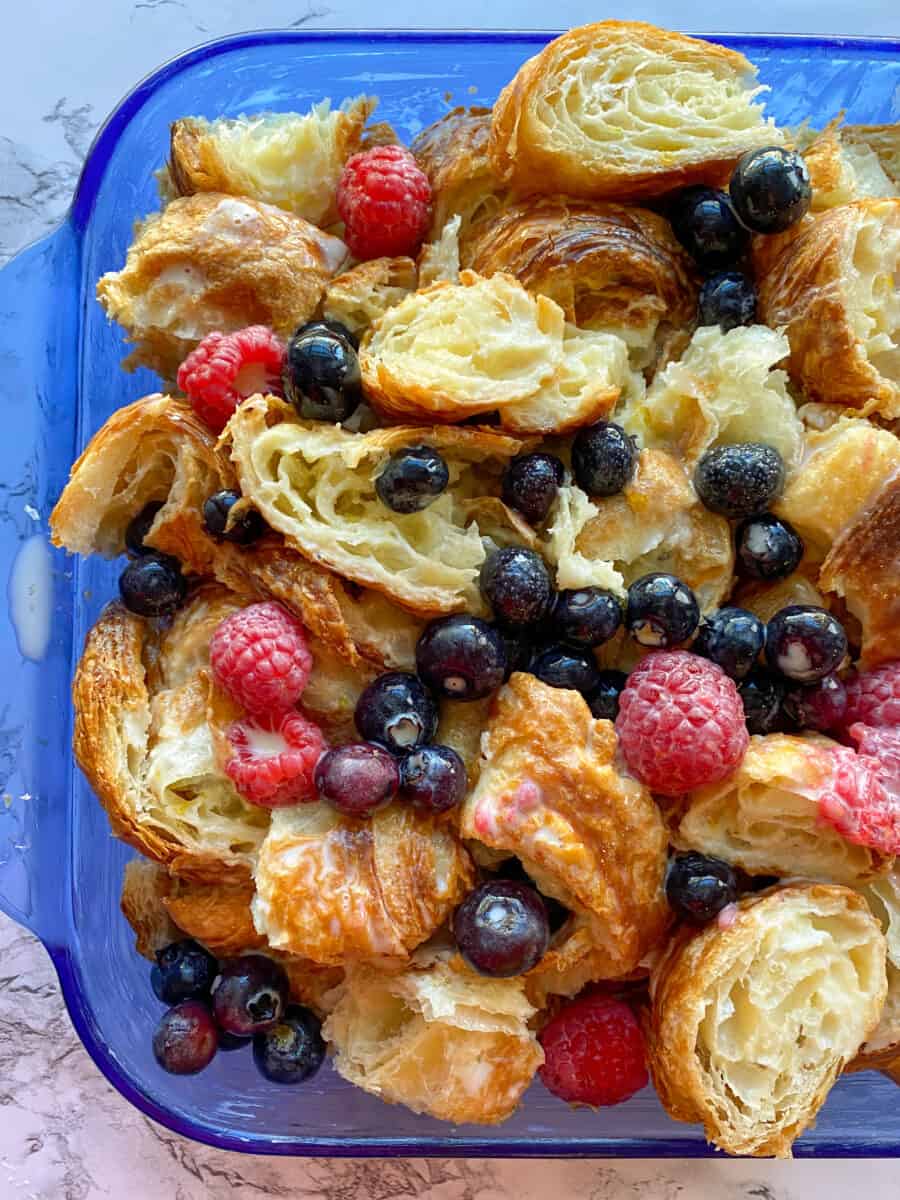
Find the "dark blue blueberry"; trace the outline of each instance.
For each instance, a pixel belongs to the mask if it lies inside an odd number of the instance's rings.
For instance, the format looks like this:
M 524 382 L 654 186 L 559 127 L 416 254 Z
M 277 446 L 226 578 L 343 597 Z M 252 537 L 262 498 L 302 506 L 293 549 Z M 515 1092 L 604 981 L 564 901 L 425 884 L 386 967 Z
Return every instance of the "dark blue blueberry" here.
M 712 919 L 728 905 L 736 900 L 738 893 L 737 877 L 733 868 L 722 860 L 691 851 L 677 855 L 670 861 L 666 881 L 666 894 L 670 905 L 679 916 L 693 923 L 705 923 Z
M 488 695 L 503 683 L 507 667 L 506 647 L 498 631 L 484 620 L 466 615 L 459 614 L 438 619 L 430 624 L 419 639 L 416 649 L 416 666 L 420 678 L 439 696 L 459 700 L 475 700 Z
M 411 749 L 431 741 L 437 728 L 438 716 L 437 706 L 431 694 L 415 674 L 404 672 L 390 672 L 379 677 L 366 687 L 359 697 L 354 714 L 356 727 L 364 740 L 379 743 L 395 754 L 404 754 Z
M 392 455 L 375 482 L 376 492 L 383 503 L 394 512 L 406 515 L 424 510 L 447 489 L 449 481 L 449 470 L 446 462 L 437 451 L 425 444 L 403 448 Z
M 129 611 L 148 617 L 157 617 L 173 613 L 185 599 L 187 592 L 187 583 L 176 560 L 168 557 L 146 554 L 128 564 L 119 579 L 119 590 L 123 602 Z
M 559 640 L 589 648 L 603 644 L 615 634 L 623 621 L 623 606 L 618 597 L 610 591 L 597 587 L 561 591 L 557 596 L 548 624 L 551 635 Z
M 603 719 L 615 721 L 619 710 L 619 697 L 627 681 L 627 676 L 624 672 L 609 669 L 600 671 L 598 684 L 586 698 L 593 716 L 597 719 Z
M 320 1068 L 325 1058 L 326 1046 L 321 1034 L 321 1022 L 312 1011 L 297 1005 L 289 1005 L 281 1018 L 272 1028 L 253 1037 L 253 1057 L 260 1072 L 271 1081 L 282 1084 L 298 1084 L 312 1077 Z
M 325 332 L 344 339 L 355 351 L 359 351 L 359 339 L 346 325 L 336 320 L 319 318 L 308 322 L 295 331 L 295 337 L 306 336 L 314 332 Z
M 552 580 L 543 559 L 534 551 L 519 547 L 506 547 L 490 554 L 481 569 L 480 578 L 481 591 L 493 608 L 496 619 L 505 626 L 519 628 L 535 624 L 543 620 L 550 608 L 553 594 Z
M 738 560 L 745 571 L 754 577 L 765 580 L 779 579 L 790 575 L 800 563 L 804 550 L 803 542 L 791 525 L 770 513 L 762 513 L 743 522 L 738 529 L 736 539 Z
M 502 480 L 502 498 L 505 503 L 516 510 L 532 525 L 539 525 L 546 519 L 565 474 L 562 461 L 554 455 L 537 452 L 518 456 L 509 463 Z
M 702 503 L 712 511 L 734 519 L 749 517 L 764 511 L 783 489 L 785 476 L 784 463 L 778 451 L 773 447 L 757 443 L 739 443 L 716 447 L 705 452 L 697 463 L 694 474 L 694 487 Z
M 301 328 L 288 342 L 282 375 L 285 395 L 304 419 L 338 422 L 346 420 L 356 409 L 362 397 L 361 375 L 357 354 L 352 344 L 342 335 L 315 325 Z
M 445 812 L 459 804 L 465 796 L 467 789 L 467 773 L 464 763 L 456 751 L 449 747 L 440 745 L 430 745 L 415 749 L 401 759 L 399 767 L 400 775 L 400 797 L 424 810 L 436 813 Z
M 733 172 L 730 183 L 731 202 L 738 216 L 745 226 L 757 233 L 768 234 L 780 232 L 795 224 L 808 210 L 812 196 L 812 190 L 809 171 L 801 154 L 781 147 L 768 147 L 748 152 L 740 158 Z
M 592 693 L 599 684 L 599 671 L 591 651 L 562 644 L 547 647 L 539 651 L 532 660 L 529 670 L 537 678 L 549 686 L 577 691 L 585 695 Z
M 787 689 L 783 703 L 784 710 L 790 720 L 800 729 L 827 731 L 838 728 L 843 724 L 848 705 L 848 697 L 846 687 L 837 675 L 831 674 L 810 685 L 794 684 Z
M 535 652 L 534 630 L 525 628 L 512 629 L 497 622 L 494 627 L 502 638 L 506 652 L 507 664 L 504 679 L 508 679 L 515 671 L 527 671 Z
M 753 324 L 756 318 L 757 302 L 757 291 L 753 282 L 745 275 L 739 272 L 731 271 L 716 274 L 708 278 L 701 287 L 698 308 L 699 324 L 703 326 L 717 325 L 724 333 L 737 327 Z
M 230 1052 L 246 1048 L 251 1045 L 252 1039 L 249 1037 L 240 1037 L 222 1030 L 218 1032 L 218 1050 L 221 1052 Z
M 727 193 L 703 186 L 692 186 L 678 194 L 670 209 L 670 219 L 675 235 L 691 256 L 706 271 L 723 270 L 735 265 L 741 258 L 749 245 L 749 235 L 737 219 Z
M 472 968 L 481 974 L 496 978 L 505 978 L 524 974 L 538 963 L 548 948 L 550 936 L 548 916 L 544 901 L 534 888 L 515 881 L 492 879 L 471 892 L 456 911 L 453 918 L 453 934 L 461 955 Z
M 538 892 L 545 905 L 551 935 L 559 931 L 571 915 L 570 911 L 557 900 L 542 893 L 533 880 L 528 874 L 520 859 L 514 857 L 503 861 L 493 874 L 495 878 L 521 883 Z
M 144 541 L 157 515 L 163 506 L 163 502 L 150 502 L 133 518 L 127 527 L 125 535 L 125 543 L 128 550 L 134 555 L 141 556 L 150 553 L 158 553 L 150 547 L 145 546 Z
M 580 430 L 573 441 L 571 454 L 572 468 L 576 483 L 589 495 L 604 497 L 619 493 L 632 478 L 637 462 L 638 452 L 635 440 L 618 424 L 603 421 Z
M 766 659 L 770 668 L 799 683 L 812 683 L 835 671 L 846 655 L 848 646 L 846 634 L 840 622 L 824 608 L 810 605 L 791 605 L 777 612 L 767 624 Z
M 755 666 L 751 671 L 737 686 L 743 705 L 746 725 L 749 733 L 763 735 L 778 730 L 781 717 L 781 707 L 785 692 L 785 685 L 783 681 L 763 668 Z
M 231 490 L 224 490 L 213 494 L 204 502 L 203 509 L 204 524 L 206 531 L 215 537 L 241 545 L 251 544 L 260 538 L 266 531 L 266 523 L 258 511 L 248 504 L 233 521 L 229 529 L 228 524 L 231 511 L 242 498 L 241 492 Z
M 199 1001 L 187 1000 L 171 1008 L 162 1016 L 153 1037 L 153 1052 L 157 1062 L 163 1069 L 172 1074 L 184 1075 L 195 1074 L 206 1068 L 215 1056 L 218 1044 L 218 1032 L 212 1016 L 207 1006 Z
M 327 752 L 319 760 L 314 771 L 314 780 L 319 796 L 343 815 L 363 819 L 390 803 L 399 788 L 399 771 L 396 761 L 388 751 L 372 742 L 341 745 Z
M 170 944 L 156 953 L 157 962 L 151 973 L 151 983 L 158 998 L 166 1004 L 173 1005 L 188 999 L 208 999 L 214 981 L 218 972 L 218 961 L 193 939 L 186 939 Z
M 660 648 L 675 646 L 685 642 L 696 630 L 700 617 L 699 606 L 692 590 L 675 576 L 664 573 L 650 573 L 638 579 L 629 586 L 625 622 L 629 633 L 641 645 Z
M 248 954 L 226 960 L 222 963 L 212 991 L 213 1014 L 219 1028 L 238 1037 L 247 1037 L 271 1028 L 281 1019 L 287 1003 L 289 991 L 288 979 L 282 967 L 272 959 L 260 954 Z
M 702 622 L 691 648 L 694 652 L 718 664 L 728 676 L 736 680 L 743 679 L 755 665 L 765 644 L 766 630 L 765 624 L 755 614 L 737 607 L 725 607 L 713 613 Z

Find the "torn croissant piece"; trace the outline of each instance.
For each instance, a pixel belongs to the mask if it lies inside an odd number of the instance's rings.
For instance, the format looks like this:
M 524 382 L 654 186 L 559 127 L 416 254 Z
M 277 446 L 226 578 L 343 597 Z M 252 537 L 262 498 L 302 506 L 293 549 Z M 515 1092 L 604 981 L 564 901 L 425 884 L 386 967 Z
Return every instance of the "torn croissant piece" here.
M 195 939 L 218 957 L 227 957 L 266 947 L 266 940 L 254 927 L 250 906 L 255 891 L 250 880 L 230 886 L 219 883 L 200 883 L 174 879 L 171 890 L 162 902 L 174 922 L 186 935 Z
M 652 1006 L 649 1027 L 649 1068 L 662 1105 L 674 1120 L 703 1123 L 708 1140 L 730 1154 L 790 1157 L 793 1140 L 812 1124 L 838 1074 L 877 1025 L 886 993 L 885 938 L 860 894 L 838 886 L 814 883 L 786 886 L 744 898 L 701 930 L 683 928 L 674 938 L 651 977 Z
M 839 120 L 835 120 L 819 133 L 807 127 L 797 131 L 793 138 L 795 145 L 802 153 L 809 172 L 812 189 L 811 212 L 816 213 L 860 199 L 870 197 L 885 198 L 900 194 L 894 181 L 886 171 L 876 150 L 850 131 L 856 127 L 841 127 Z
M 127 862 L 124 872 L 120 903 L 122 912 L 135 934 L 135 947 L 138 953 L 151 961 L 155 961 L 156 952 L 180 938 L 181 932 L 168 911 L 165 902 L 174 884 L 173 877 L 158 863 L 139 857 Z
M 314 803 L 276 810 L 256 864 L 253 913 L 256 926 L 274 949 L 297 954 L 326 965 L 378 958 L 405 958 L 446 920 L 472 884 L 472 869 L 468 856 L 447 824 L 399 802 L 364 821 L 343 817 L 327 804 Z
M 693 265 L 664 218 L 648 210 L 620 205 L 580 202 L 564 196 L 535 196 L 508 206 L 475 226 L 466 253 L 466 265 L 485 277 L 501 271 L 517 277 L 528 290 L 548 296 L 563 308 L 567 320 L 580 328 L 603 330 L 621 335 L 637 357 L 636 366 L 655 365 L 668 335 L 689 325 L 695 319 L 697 287 Z
M 323 311 L 325 318 L 341 322 L 353 333 L 360 336 L 386 312 L 416 290 L 418 285 L 416 264 L 410 257 L 379 258 L 360 263 L 330 281 L 324 290 Z
M 847 125 L 841 131 L 842 139 L 846 145 L 857 147 L 865 147 L 872 150 L 878 157 L 881 167 L 894 184 L 900 189 L 900 121 L 891 124 L 875 125 Z
M 723 859 L 753 875 L 802 876 L 856 887 L 890 870 L 892 859 L 866 847 L 849 842 L 819 818 L 819 804 L 833 774 L 826 739 L 813 739 L 775 733 L 753 739 L 737 771 L 723 783 L 702 787 L 691 794 L 687 809 L 680 821 L 675 839 L 680 846 Z
M 900 274 L 900 198 L 860 200 L 810 217 L 789 236 L 774 240 L 758 239 L 755 251 L 761 319 L 774 328 L 784 327 L 790 342 L 789 369 L 792 377 L 811 400 L 879 413 L 888 420 L 900 417 L 900 290 L 895 283 Z
M 399 1103 L 414 1111 L 459 1124 L 497 1124 L 511 1116 L 543 1060 L 543 1053 L 529 1024 L 536 1011 L 526 998 L 521 979 L 496 980 L 454 970 L 443 961 L 419 961 L 418 957 L 402 972 L 388 972 L 364 965 L 351 967 L 322 1033 L 334 1049 L 334 1065 L 338 1073 L 355 1085 L 389 1103 Z
M 477 576 L 486 554 L 477 524 L 469 521 L 466 508 L 471 499 L 499 493 L 504 466 L 522 448 L 520 441 L 478 428 L 383 428 L 368 434 L 352 434 L 336 426 L 292 420 L 292 410 L 276 398 L 256 397 L 239 406 L 226 431 L 242 489 L 274 529 L 307 558 L 361 584 L 376 588 L 410 611 L 424 615 L 482 608 Z M 374 482 L 391 453 L 414 444 L 426 444 L 440 451 L 449 466 L 450 480 L 447 490 L 423 511 L 397 515 L 378 498 Z
M 473 223 L 498 211 L 506 198 L 507 192 L 494 177 L 488 153 L 492 111 L 487 108 L 471 108 L 457 107 L 421 131 L 411 144 L 412 152 L 431 183 L 433 203 L 432 239 L 438 237 L 448 221 L 457 214 L 461 217 L 460 238 L 463 245 Z
M 171 127 L 169 172 L 179 195 L 186 196 L 203 191 L 246 197 L 282 208 L 323 228 L 339 219 L 334 198 L 344 163 L 360 149 L 364 126 L 377 105 L 375 97 L 357 96 L 333 109 L 328 99 L 312 106 L 308 113 L 263 113 L 209 121 L 201 117 L 188 117 L 175 121 Z
M 852 1071 L 888 1067 L 900 1057 L 900 873 L 896 867 L 893 871 L 873 881 L 860 889 L 872 913 L 880 922 L 887 944 L 887 994 L 878 1025 L 869 1035 L 856 1056 L 845 1070 Z
M 489 149 L 492 166 L 501 182 L 523 192 L 556 192 L 591 198 L 655 196 L 694 182 L 721 182 L 740 154 L 760 146 L 781 144 L 783 137 L 754 101 L 759 92 L 754 65 L 736 51 L 639 22 L 606 21 L 575 28 L 553 41 L 520 68 L 494 105 Z
M 482 745 L 482 759 L 478 782 L 464 803 L 460 824 L 461 836 L 518 857 L 544 893 L 560 901 L 589 929 L 592 942 L 588 978 L 613 978 L 629 973 L 665 930 L 669 912 L 663 893 L 667 837 L 660 813 L 647 791 L 637 782 L 619 774 L 614 763 L 616 740 L 611 723 L 594 720 L 583 698 L 576 692 L 549 687 L 530 675 L 515 673 L 496 699 Z M 551 974 L 558 964 L 552 957 L 545 967 Z
M 135 348 L 125 365 L 129 369 L 142 365 L 157 371 L 164 379 L 174 379 L 179 365 L 203 337 L 212 331 L 230 332 L 256 323 L 268 326 L 285 339 L 316 311 L 327 283 L 348 257 L 344 243 L 297 216 L 256 200 L 210 192 L 173 200 L 162 212 L 149 217 L 138 226 L 123 269 L 103 274 L 97 286 L 97 296 L 108 316 L 123 326 Z
M 753 613 L 766 623 L 780 610 L 791 605 L 810 605 L 818 607 L 828 607 L 820 591 L 802 574 L 795 572 L 783 579 L 772 582 L 748 581 L 737 588 L 732 601 L 738 606 L 744 608 Z

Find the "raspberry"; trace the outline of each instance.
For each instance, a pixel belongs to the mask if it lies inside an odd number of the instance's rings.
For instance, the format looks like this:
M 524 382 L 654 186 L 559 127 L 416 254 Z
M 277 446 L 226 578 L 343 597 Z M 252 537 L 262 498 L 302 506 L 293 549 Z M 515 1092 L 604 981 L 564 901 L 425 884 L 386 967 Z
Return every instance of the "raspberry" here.
M 312 666 L 312 659 L 302 626 L 286 609 L 274 602 L 264 602 L 251 605 L 231 615 L 218 625 L 210 641 L 210 659 L 214 680 L 237 702 L 254 715 L 283 714 L 294 706 L 306 685 Z
M 316 800 L 317 794 L 313 780 L 316 764 L 327 748 L 321 729 L 301 713 L 289 712 L 279 717 L 262 717 L 233 723 L 227 730 L 227 737 L 232 749 L 232 755 L 226 763 L 225 770 L 237 790 L 248 802 L 262 807 L 273 808 Z
M 855 722 L 848 731 L 851 739 L 856 743 L 857 752 L 861 755 L 877 759 L 882 769 L 882 778 L 900 786 L 900 727 L 886 726 L 871 726 Z
M 887 855 L 900 854 L 900 783 L 892 779 L 883 762 L 878 759 L 835 743 L 826 750 L 831 759 L 831 775 L 818 796 L 818 811 L 820 819 L 833 827 L 848 841 L 865 846 Z M 861 743 L 873 747 L 870 739 L 860 738 Z
M 846 681 L 848 703 L 844 724 L 847 728 L 856 722 L 871 726 L 900 726 L 900 660 L 886 664 L 870 672 L 856 675 Z
M 651 652 L 631 673 L 620 696 L 616 730 L 624 759 L 632 773 L 650 789 L 664 796 L 674 796 L 726 778 L 740 762 L 749 744 L 742 701 L 733 681 L 716 664 L 684 650 Z
M 217 332 L 209 333 L 181 364 L 177 377 L 178 386 L 188 397 L 199 418 L 215 433 L 220 433 L 241 401 L 257 393 L 281 393 L 281 374 L 284 355 L 284 344 L 267 326 L 255 325 L 227 335 Z
M 608 995 L 591 993 L 569 1004 L 545 1026 L 538 1038 L 545 1052 L 545 1062 L 538 1073 L 549 1091 L 565 1101 L 593 1106 L 609 1106 L 624 1102 L 648 1084 L 643 1035 L 634 1013 L 624 1001 Z
M 337 188 L 337 208 L 345 226 L 344 239 L 355 257 L 363 260 L 386 256 L 415 255 L 430 225 L 432 192 L 429 181 L 410 152 L 397 145 L 376 147 L 356 154 L 346 163 Z

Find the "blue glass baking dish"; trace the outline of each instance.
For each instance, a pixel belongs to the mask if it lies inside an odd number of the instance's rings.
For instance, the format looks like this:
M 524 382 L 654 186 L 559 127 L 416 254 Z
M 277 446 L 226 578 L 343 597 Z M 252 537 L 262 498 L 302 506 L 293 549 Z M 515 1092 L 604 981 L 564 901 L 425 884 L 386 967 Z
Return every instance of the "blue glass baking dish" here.
M 243 111 L 303 108 L 324 96 L 379 93 L 382 115 L 408 139 L 453 103 L 490 103 L 519 65 L 551 36 L 533 33 L 263 33 L 230 37 L 190 51 L 142 81 L 111 115 L 88 156 L 69 217 L 55 233 L 25 251 L 0 273 L 0 408 L 7 431 L 0 439 L 0 560 L 8 580 L 8 601 L 0 622 L 0 907 L 40 937 L 53 957 L 74 1025 L 102 1072 L 141 1111 L 178 1132 L 226 1149 L 298 1155 L 700 1155 L 708 1152 L 700 1130 L 669 1121 L 650 1090 L 624 1106 L 598 1113 L 570 1111 L 535 1085 L 517 1116 L 501 1128 L 449 1127 L 379 1103 L 325 1070 L 306 1088 L 292 1092 L 263 1082 L 247 1056 L 224 1055 L 198 1078 L 165 1076 L 152 1060 L 149 1035 L 160 1013 L 117 903 L 127 850 L 110 837 L 105 816 L 71 761 L 69 682 L 86 631 L 115 587 L 116 567 L 96 561 L 76 562 L 47 547 L 47 517 L 84 442 L 115 408 L 156 388 L 156 379 L 143 369 L 130 377 L 119 370 L 123 340 L 93 299 L 98 275 L 122 264 L 135 218 L 157 206 L 152 173 L 164 158 L 169 121 L 184 114 L 235 115 Z M 844 108 L 853 122 L 900 120 L 900 44 L 892 41 L 761 37 L 722 38 L 758 63 L 777 120 L 823 122 Z M 796 1145 L 798 1155 L 900 1155 L 900 1093 L 880 1076 L 866 1073 L 840 1082 L 816 1127 Z

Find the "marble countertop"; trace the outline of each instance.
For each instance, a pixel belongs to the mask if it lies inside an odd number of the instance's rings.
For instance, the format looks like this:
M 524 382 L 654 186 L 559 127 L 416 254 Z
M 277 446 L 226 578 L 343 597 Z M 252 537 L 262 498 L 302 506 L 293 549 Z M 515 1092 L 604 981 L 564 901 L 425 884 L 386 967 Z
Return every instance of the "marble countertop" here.
M 66 1014 L 50 962 L 39 943 L 0 914 L 0 1195 L 11 1200 L 93 1200 L 125 1193 L 139 1200 L 219 1200 L 223 1197 L 323 1197 L 332 1200 L 432 1196 L 439 1200 L 537 1200 L 552 1193 L 578 1200 L 808 1200 L 842 1200 L 861 1186 L 871 1200 L 898 1196 L 896 1167 L 892 1161 L 775 1163 L 725 1161 L 529 1162 L 285 1160 L 219 1152 L 184 1140 L 148 1121 L 110 1088 L 81 1047 Z M 57 223 L 65 211 L 85 153 L 98 124 L 133 83 L 164 60 L 203 40 L 252 27 L 417 27 L 426 26 L 558 27 L 598 18 L 597 5 L 586 0 L 566 0 L 551 11 L 533 0 L 455 0 L 451 22 L 439 7 L 412 0 L 383 0 L 376 9 L 355 0 L 257 0 L 252 6 L 233 0 L 47 0 L 33 6 L 9 3 L 4 5 L 5 38 L 0 49 L 0 264 Z M 839 33 L 900 36 L 900 6 L 885 0 L 817 0 L 766 0 L 751 11 L 722 7 L 720 0 L 686 0 L 676 8 L 659 0 L 604 4 L 601 15 L 647 19 L 688 29 Z

